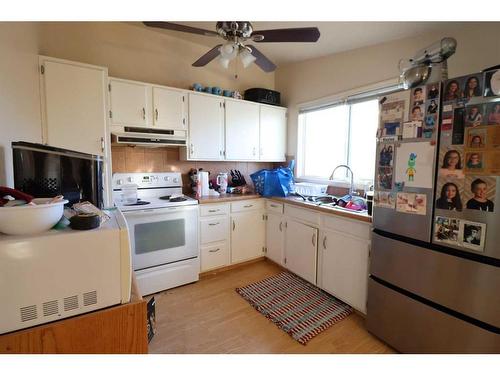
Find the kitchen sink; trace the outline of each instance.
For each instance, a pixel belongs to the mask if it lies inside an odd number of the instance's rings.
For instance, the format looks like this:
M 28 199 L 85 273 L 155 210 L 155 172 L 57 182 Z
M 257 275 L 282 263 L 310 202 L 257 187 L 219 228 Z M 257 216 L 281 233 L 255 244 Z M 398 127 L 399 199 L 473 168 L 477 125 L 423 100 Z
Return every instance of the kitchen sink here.
M 366 213 L 366 209 L 362 210 L 345 207 L 338 205 L 338 201 L 343 202 L 340 204 L 344 204 L 349 203 L 344 201 L 340 198 L 330 195 L 326 195 L 322 196 L 297 196 L 295 199 L 304 203 L 316 206 L 320 206 L 326 208 L 331 208 L 331 209 L 344 211 L 356 213 Z

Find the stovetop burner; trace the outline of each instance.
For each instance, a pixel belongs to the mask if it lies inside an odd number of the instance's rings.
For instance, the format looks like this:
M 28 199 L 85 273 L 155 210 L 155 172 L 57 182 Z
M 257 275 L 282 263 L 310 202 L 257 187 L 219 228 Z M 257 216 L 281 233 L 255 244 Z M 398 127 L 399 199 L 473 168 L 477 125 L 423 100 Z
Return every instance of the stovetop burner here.
M 168 196 L 163 196 L 158 199 L 165 200 L 167 200 L 171 202 L 182 202 L 187 200 L 188 199 L 182 196 L 178 196 L 178 197 L 171 198 L 171 195 L 166 195 Z
M 129 204 L 124 204 L 124 206 L 138 206 L 150 204 L 150 202 L 146 201 L 139 200 L 135 203 Z

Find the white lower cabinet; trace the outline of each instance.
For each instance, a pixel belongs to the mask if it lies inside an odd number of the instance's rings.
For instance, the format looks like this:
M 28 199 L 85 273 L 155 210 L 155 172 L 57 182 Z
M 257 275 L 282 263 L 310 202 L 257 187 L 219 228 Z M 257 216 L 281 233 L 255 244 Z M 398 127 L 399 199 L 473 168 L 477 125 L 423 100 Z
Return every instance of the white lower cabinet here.
M 266 257 L 280 265 L 284 265 L 284 258 L 285 236 L 285 225 L 282 214 L 268 213 L 266 219 Z
M 264 214 L 262 210 L 254 210 L 252 211 L 232 213 L 231 216 L 232 223 L 231 242 L 231 263 L 237 263 L 263 256 L 264 255 L 265 241 L 265 235 Z
M 365 239 L 358 238 L 332 230 L 320 230 L 319 257 L 319 265 L 318 286 L 324 290 L 350 305 L 359 311 L 366 313 L 366 303 L 368 272 L 368 263 L 370 242 Z
M 317 252 L 318 229 L 294 220 L 287 220 L 285 240 L 285 267 L 299 276 L 313 284 L 316 284 Z
M 229 249 L 227 245 L 227 241 L 220 242 L 208 245 L 202 245 L 200 253 L 201 259 L 201 272 L 207 271 L 229 265 L 230 261 L 230 254 Z

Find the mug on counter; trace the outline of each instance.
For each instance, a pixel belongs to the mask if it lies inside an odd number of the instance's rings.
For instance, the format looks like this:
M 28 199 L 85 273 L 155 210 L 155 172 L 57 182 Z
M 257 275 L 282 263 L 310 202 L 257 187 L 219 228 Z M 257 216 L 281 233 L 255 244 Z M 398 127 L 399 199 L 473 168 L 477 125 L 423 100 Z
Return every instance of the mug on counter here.
M 193 86 L 193 90 L 199 92 L 203 91 L 203 86 L 201 84 L 197 83 L 193 83 L 192 88 Z
M 230 90 L 223 90 L 223 96 L 228 97 L 232 97 L 233 92 Z
M 211 92 L 213 93 L 211 94 L 217 95 L 221 95 L 222 93 L 222 89 L 219 87 L 212 87 Z

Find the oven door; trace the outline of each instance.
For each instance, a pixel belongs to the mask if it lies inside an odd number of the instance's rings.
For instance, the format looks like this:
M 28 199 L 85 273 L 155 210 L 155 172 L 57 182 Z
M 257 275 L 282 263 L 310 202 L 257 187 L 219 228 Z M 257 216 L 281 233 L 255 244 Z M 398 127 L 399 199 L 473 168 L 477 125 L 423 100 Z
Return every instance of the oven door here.
M 181 207 L 174 207 L 124 212 L 129 230 L 129 235 L 132 252 L 133 269 L 138 270 L 193 258 L 198 257 L 198 206 L 183 206 Z

